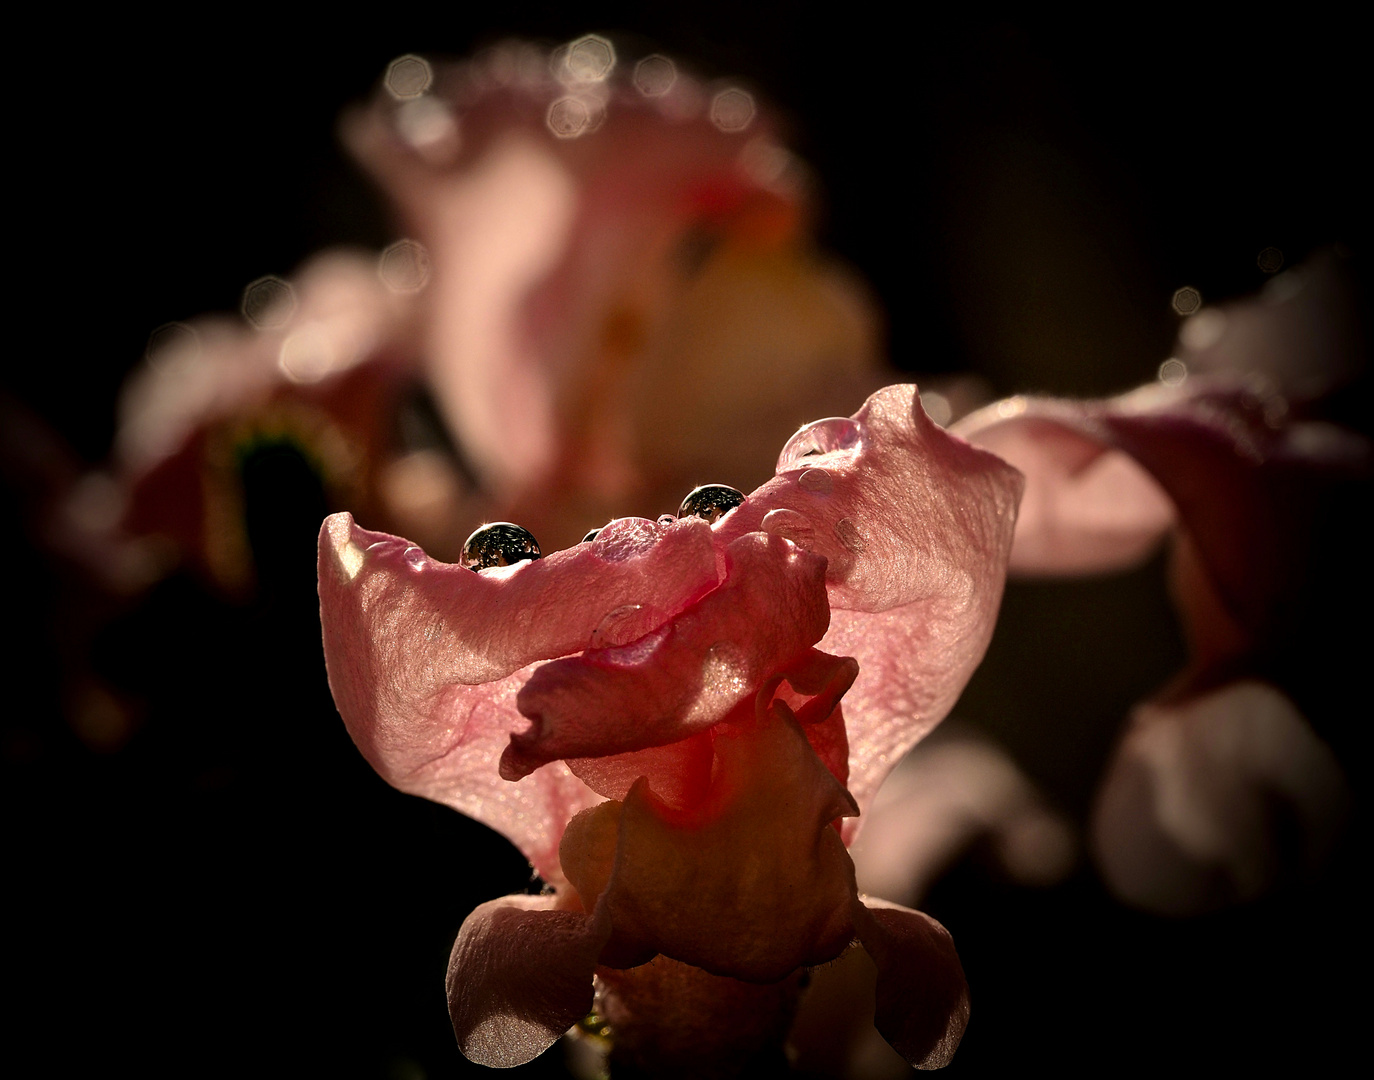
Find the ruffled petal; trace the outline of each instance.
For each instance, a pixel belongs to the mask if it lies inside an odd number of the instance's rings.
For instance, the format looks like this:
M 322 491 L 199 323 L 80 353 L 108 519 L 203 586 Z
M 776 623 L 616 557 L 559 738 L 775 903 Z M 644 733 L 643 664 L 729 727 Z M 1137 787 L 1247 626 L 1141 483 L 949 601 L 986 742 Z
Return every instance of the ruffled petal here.
M 888 387 L 874 395 L 851 420 L 826 420 L 802 430 L 783 451 L 778 474 L 715 527 L 724 539 L 760 528 L 828 559 L 827 586 L 832 609 L 830 627 L 819 648 L 856 658 L 860 673 L 845 702 L 850 748 L 850 790 L 862 808 L 891 767 L 948 713 L 987 648 L 1000 602 L 1021 485 L 1020 475 L 998 458 L 949 435 L 927 418 L 914 385 Z
M 603 615 L 634 600 L 670 612 L 716 584 L 717 564 L 706 523 L 685 521 L 665 528 L 636 519 L 613 523 L 596 542 L 507 569 L 480 573 L 435 562 L 400 539 L 358 528 L 347 513 L 328 518 L 321 533 L 319 577 L 326 663 L 335 700 L 356 744 L 378 772 L 395 787 L 447 804 L 501 832 L 517 845 L 548 880 L 559 877 L 556 854 L 563 823 L 597 798 L 561 764 L 553 764 L 515 786 L 501 779 L 496 766 L 511 731 L 524 725 L 515 708 L 516 694 L 534 669 L 521 664 L 585 646 Z
M 1108 572 L 1135 565 L 1154 549 L 1174 523 L 1175 511 L 1172 502 L 1149 473 L 1126 454 L 1112 449 L 1105 433 L 1095 431 L 1074 403 L 1013 399 L 977 411 L 953 426 L 957 434 L 1013 463 L 1027 478 L 1019 513 L 1009 569 L 1022 574 L 1084 574 Z
M 514 734 L 502 761 L 502 775 L 515 780 L 552 759 L 617 754 L 675 742 L 716 724 L 772 674 L 798 658 L 825 633 L 829 615 L 824 584 L 825 562 L 777 538 L 754 533 L 735 540 L 724 552 L 729 574 L 723 584 L 660 631 L 618 648 L 594 649 L 538 667 L 517 698 L 520 711 L 532 721 L 528 730 Z
M 450 1015 L 460 1049 L 472 1062 L 501 1069 L 524 1064 L 542 1053 L 591 1010 L 594 995 L 593 978 L 597 957 L 605 940 L 605 928 L 586 913 L 555 910 L 556 896 L 514 896 L 491 901 L 476 908 L 464 921 L 451 953 L 446 980 Z
M 938 1069 L 950 1063 L 967 1025 L 970 1007 L 967 982 L 950 934 L 941 924 L 926 914 L 878 899 L 867 899 L 859 908 L 856 924 L 859 939 L 878 968 L 875 1023 L 882 1036 L 917 1069 Z
M 644 782 L 637 783 L 623 803 L 608 803 L 583 813 L 565 833 L 562 862 L 584 903 L 609 916 L 614 931 L 602 963 L 632 967 L 660 953 L 712 972 L 754 982 L 775 982 L 799 967 L 832 960 L 852 940 L 853 867 L 831 820 L 855 813 L 851 799 L 814 753 L 786 705 L 775 701 L 767 711 L 755 708 L 714 730 L 716 763 L 708 798 L 692 811 L 674 811 L 652 795 Z

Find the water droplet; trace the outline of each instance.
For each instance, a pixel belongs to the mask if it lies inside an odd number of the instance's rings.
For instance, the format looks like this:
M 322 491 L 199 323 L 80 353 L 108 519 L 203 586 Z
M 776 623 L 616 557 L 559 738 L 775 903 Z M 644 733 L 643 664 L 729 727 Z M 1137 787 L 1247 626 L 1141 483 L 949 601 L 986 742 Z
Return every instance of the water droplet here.
M 555 75 L 561 81 L 577 83 L 592 83 L 604 81 L 612 72 L 616 63 L 616 56 L 613 44 L 608 39 L 590 33 L 570 43 L 565 50 L 558 50 L 555 55 Z
M 273 275 L 267 275 L 252 282 L 244 290 L 241 305 L 241 310 L 246 319 L 256 328 L 262 330 L 279 328 L 289 322 L 296 310 L 297 302 L 294 290 L 288 282 Z
M 657 520 L 657 524 L 661 527 L 665 528 L 675 523 L 677 519 L 673 515 L 667 514 L 662 514 Z
M 710 119 L 719 130 L 726 133 L 736 133 L 744 131 L 752 124 L 757 111 L 753 96 L 744 90 L 737 88 L 727 88 L 716 94 L 710 106 Z
M 596 554 L 606 561 L 619 562 L 642 556 L 654 548 L 660 536 L 660 526 L 645 518 L 622 518 L 613 520 L 600 530 L 594 543 Z M 669 518 L 670 523 L 676 519 Z
M 384 86 L 393 98 L 399 101 L 411 100 L 419 97 L 428 90 L 433 80 L 433 72 L 430 64 L 422 58 L 408 53 L 391 61 L 387 68 L 384 78 Z
M 789 439 L 779 456 L 776 471 L 781 473 L 790 469 L 813 464 L 809 459 L 822 458 L 839 453 L 854 454 L 861 448 L 861 435 L 858 423 L 850 418 L 833 417 L 816 421 L 804 426 Z
M 378 274 L 384 285 L 394 293 L 415 293 L 424 288 L 430 278 L 431 266 L 429 254 L 421 244 L 414 240 L 403 239 L 388 246 L 381 254 L 378 261 Z
M 654 54 L 639 61 L 635 68 L 633 80 L 638 91 L 646 97 L 661 97 L 670 91 L 677 79 L 677 73 L 673 61 L 665 56 Z
M 798 479 L 798 486 L 807 491 L 819 494 L 830 494 L 833 489 L 833 480 L 830 474 L 822 469 L 811 468 L 804 471 Z
M 426 554 L 421 548 L 414 546 L 409 546 L 403 553 L 403 558 L 409 566 L 419 571 L 425 567 L 427 560 Z
M 719 484 L 710 484 L 697 487 L 685 497 L 678 511 L 678 517 L 698 516 L 710 523 L 714 523 L 745 501 L 745 496 L 735 488 Z
M 475 571 L 487 568 L 512 565 L 521 561 L 539 559 L 543 555 L 534 536 L 520 526 L 507 522 L 497 522 L 481 526 L 469 536 L 464 545 L 461 558 L 461 565 Z
M 568 139 L 579 137 L 593 127 L 593 110 L 586 101 L 577 97 L 569 96 L 558 99 L 550 105 L 546 118 L 547 127 L 557 138 Z
M 580 543 L 589 543 L 595 540 L 601 532 L 601 528 L 596 528 L 587 532 Z
M 1011 419 L 1025 412 L 1027 408 L 1027 400 L 1022 396 L 1018 395 L 1003 400 L 997 403 L 996 410 L 999 417 L 1003 419 Z
M 1197 312 L 1202 305 L 1202 298 L 1200 292 L 1195 288 L 1188 285 L 1175 291 L 1172 298 L 1172 306 L 1175 312 L 1182 316 L 1187 316 Z
M 866 546 L 865 540 L 859 529 L 851 519 L 843 518 L 835 526 L 835 534 L 846 549 L 855 554 L 861 554 Z
M 813 546 L 814 529 L 806 516 L 794 510 L 783 508 L 771 510 L 761 521 L 762 530 L 769 534 L 788 540 L 807 551 Z
M 651 605 L 635 604 L 626 604 L 615 609 L 604 616 L 591 635 L 590 647 L 595 649 L 614 648 L 633 643 L 663 625 L 668 619 L 668 613 Z
M 1162 362 L 1158 370 L 1158 379 L 1164 386 L 1175 387 L 1182 385 L 1188 375 L 1187 366 L 1180 360 L 1176 358 L 1169 358 Z

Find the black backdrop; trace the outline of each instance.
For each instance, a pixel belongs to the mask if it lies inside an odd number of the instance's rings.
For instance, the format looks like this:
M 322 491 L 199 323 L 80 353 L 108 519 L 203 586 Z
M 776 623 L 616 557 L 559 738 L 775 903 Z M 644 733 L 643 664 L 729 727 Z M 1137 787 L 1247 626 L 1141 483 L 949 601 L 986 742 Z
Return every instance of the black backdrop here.
M 517 17 L 460 8 L 334 16 L 263 8 L 88 21 L 48 15 L 10 49 L 10 343 L 0 388 L 94 464 L 108 451 L 116 390 L 156 325 L 234 306 L 245 283 L 336 242 L 381 246 L 392 237 L 385 208 L 337 147 L 333 125 L 341 107 L 368 94 L 389 58 L 404 52 L 456 57 L 508 34 L 556 42 L 590 29 L 622 31 L 711 75 L 743 76 L 779 107 L 822 185 L 822 242 L 860 268 L 885 306 L 894 363 L 919 375 L 974 370 L 996 389 L 1103 394 L 1150 378 L 1177 329 L 1168 297 L 1186 283 L 1213 301 L 1261 286 L 1256 253 L 1272 244 L 1291 262 L 1333 242 L 1361 257 L 1368 241 L 1366 51 L 1350 28 L 1295 9 L 1282 25 L 1202 19 L 1179 7 L 1119 18 L 959 19 L 880 15 L 860 5 L 806 18 L 787 5 L 678 7 L 524 5 Z M 389 791 L 348 743 L 324 686 L 313 586 L 313 534 L 326 507 L 308 477 L 270 462 L 247 480 L 263 589 L 250 605 L 226 606 L 178 577 L 132 608 L 105 614 L 88 656 L 71 624 L 94 621 L 68 575 L 32 542 L 20 497 L 6 500 L 5 554 L 19 638 L 6 651 L 11 706 L 4 713 L 10 999 L 19 1001 L 10 1050 L 57 1074 L 120 1062 L 140 1073 L 441 1077 L 471 1070 L 453 1048 L 440 988 L 448 947 L 463 916 L 479 901 L 526 886 L 529 870 L 507 845 L 451 812 Z M 1129 1072 L 1199 1061 L 1236 1067 L 1330 1059 L 1353 1042 L 1354 1006 L 1338 978 L 1361 943 L 1343 862 L 1314 886 L 1194 923 L 1159 922 L 1112 906 L 1088 867 L 1054 891 L 1017 891 L 973 859 L 940 885 L 927 906 L 955 932 L 974 988 L 974 1022 L 952 1070 L 984 1075 L 1031 1062 L 1069 1073 Z M 992 654 L 960 710 L 997 733 L 1068 812 L 1082 819 L 1121 716 L 1182 663 L 1157 564 L 1115 582 L 1012 586 Z M 88 662 L 132 707 L 137 726 L 118 749 L 95 749 L 70 726 L 73 672 Z M 558 1076 L 557 1054 L 528 1068 Z

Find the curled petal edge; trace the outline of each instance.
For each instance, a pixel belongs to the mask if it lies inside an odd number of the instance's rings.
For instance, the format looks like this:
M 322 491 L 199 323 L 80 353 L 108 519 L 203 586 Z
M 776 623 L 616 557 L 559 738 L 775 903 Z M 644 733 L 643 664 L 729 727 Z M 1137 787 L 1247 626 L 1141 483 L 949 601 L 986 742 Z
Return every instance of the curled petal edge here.
M 855 926 L 858 938 L 878 969 L 875 1026 L 885 1039 L 917 1069 L 940 1069 L 951 1062 L 969 1020 L 970 1006 L 967 982 L 950 934 L 938 921 L 923 913 L 872 897 L 855 904 Z
M 451 953 L 446 980 L 450 1016 L 461 1052 L 471 1061 L 496 1069 L 523 1065 L 543 1053 L 592 1008 L 593 977 L 599 955 L 608 935 L 609 922 L 577 911 L 557 910 L 558 896 L 515 896 L 493 900 L 478 907 L 465 919 Z

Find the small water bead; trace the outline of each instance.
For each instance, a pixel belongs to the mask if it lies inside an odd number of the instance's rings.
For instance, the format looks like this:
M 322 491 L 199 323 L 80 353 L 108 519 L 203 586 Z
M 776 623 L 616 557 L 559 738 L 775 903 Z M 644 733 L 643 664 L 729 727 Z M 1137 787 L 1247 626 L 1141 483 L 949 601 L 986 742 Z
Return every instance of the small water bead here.
M 824 469 L 811 468 L 803 472 L 798 479 L 798 486 L 807 491 L 819 494 L 830 494 L 833 489 L 833 480 L 830 474 Z
M 632 603 L 620 606 L 604 616 L 592 633 L 589 646 L 594 649 L 615 648 L 633 643 L 664 624 L 668 619 L 667 613 L 655 606 Z
M 805 550 L 811 550 L 814 538 L 814 529 L 809 520 L 802 514 L 791 509 L 777 508 L 766 514 L 761 523 L 762 529 L 770 535 L 788 540 Z
M 837 522 L 834 528 L 836 535 L 846 549 L 855 554 L 861 554 L 866 546 L 865 538 L 851 519 L 845 518 Z
M 600 527 L 589 530 L 582 539 L 581 543 L 589 543 L 595 540 L 602 530 Z
M 405 549 L 402 556 L 405 562 L 414 569 L 419 570 L 424 568 L 426 561 L 426 554 L 421 548 L 414 546 L 410 546 Z
M 861 448 L 861 432 L 858 422 L 850 418 L 833 417 L 816 421 L 803 427 L 787 441 L 779 457 L 776 471 L 780 473 L 810 464 L 807 459 L 820 458 L 839 453 L 854 454 Z
M 673 515 L 667 514 L 663 514 L 657 519 L 657 523 L 660 527 L 665 528 L 675 523 L 677 519 Z
M 742 492 L 726 485 L 716 484 L 709 484 L 697 487 L 685 497 L 678 511 L 678 518 L 693 516 L 702 518 L 709 523 L 714 523 L 746 500 Z
M 521 561 L 539 559 L 542 555 L 538 542 L 530 532 L 519 526 L 508 522 L 497 522 L 481 526 L 469 536 L 464 545 L 460 565 L 475 571 L 492 567 L 509 566 Z

